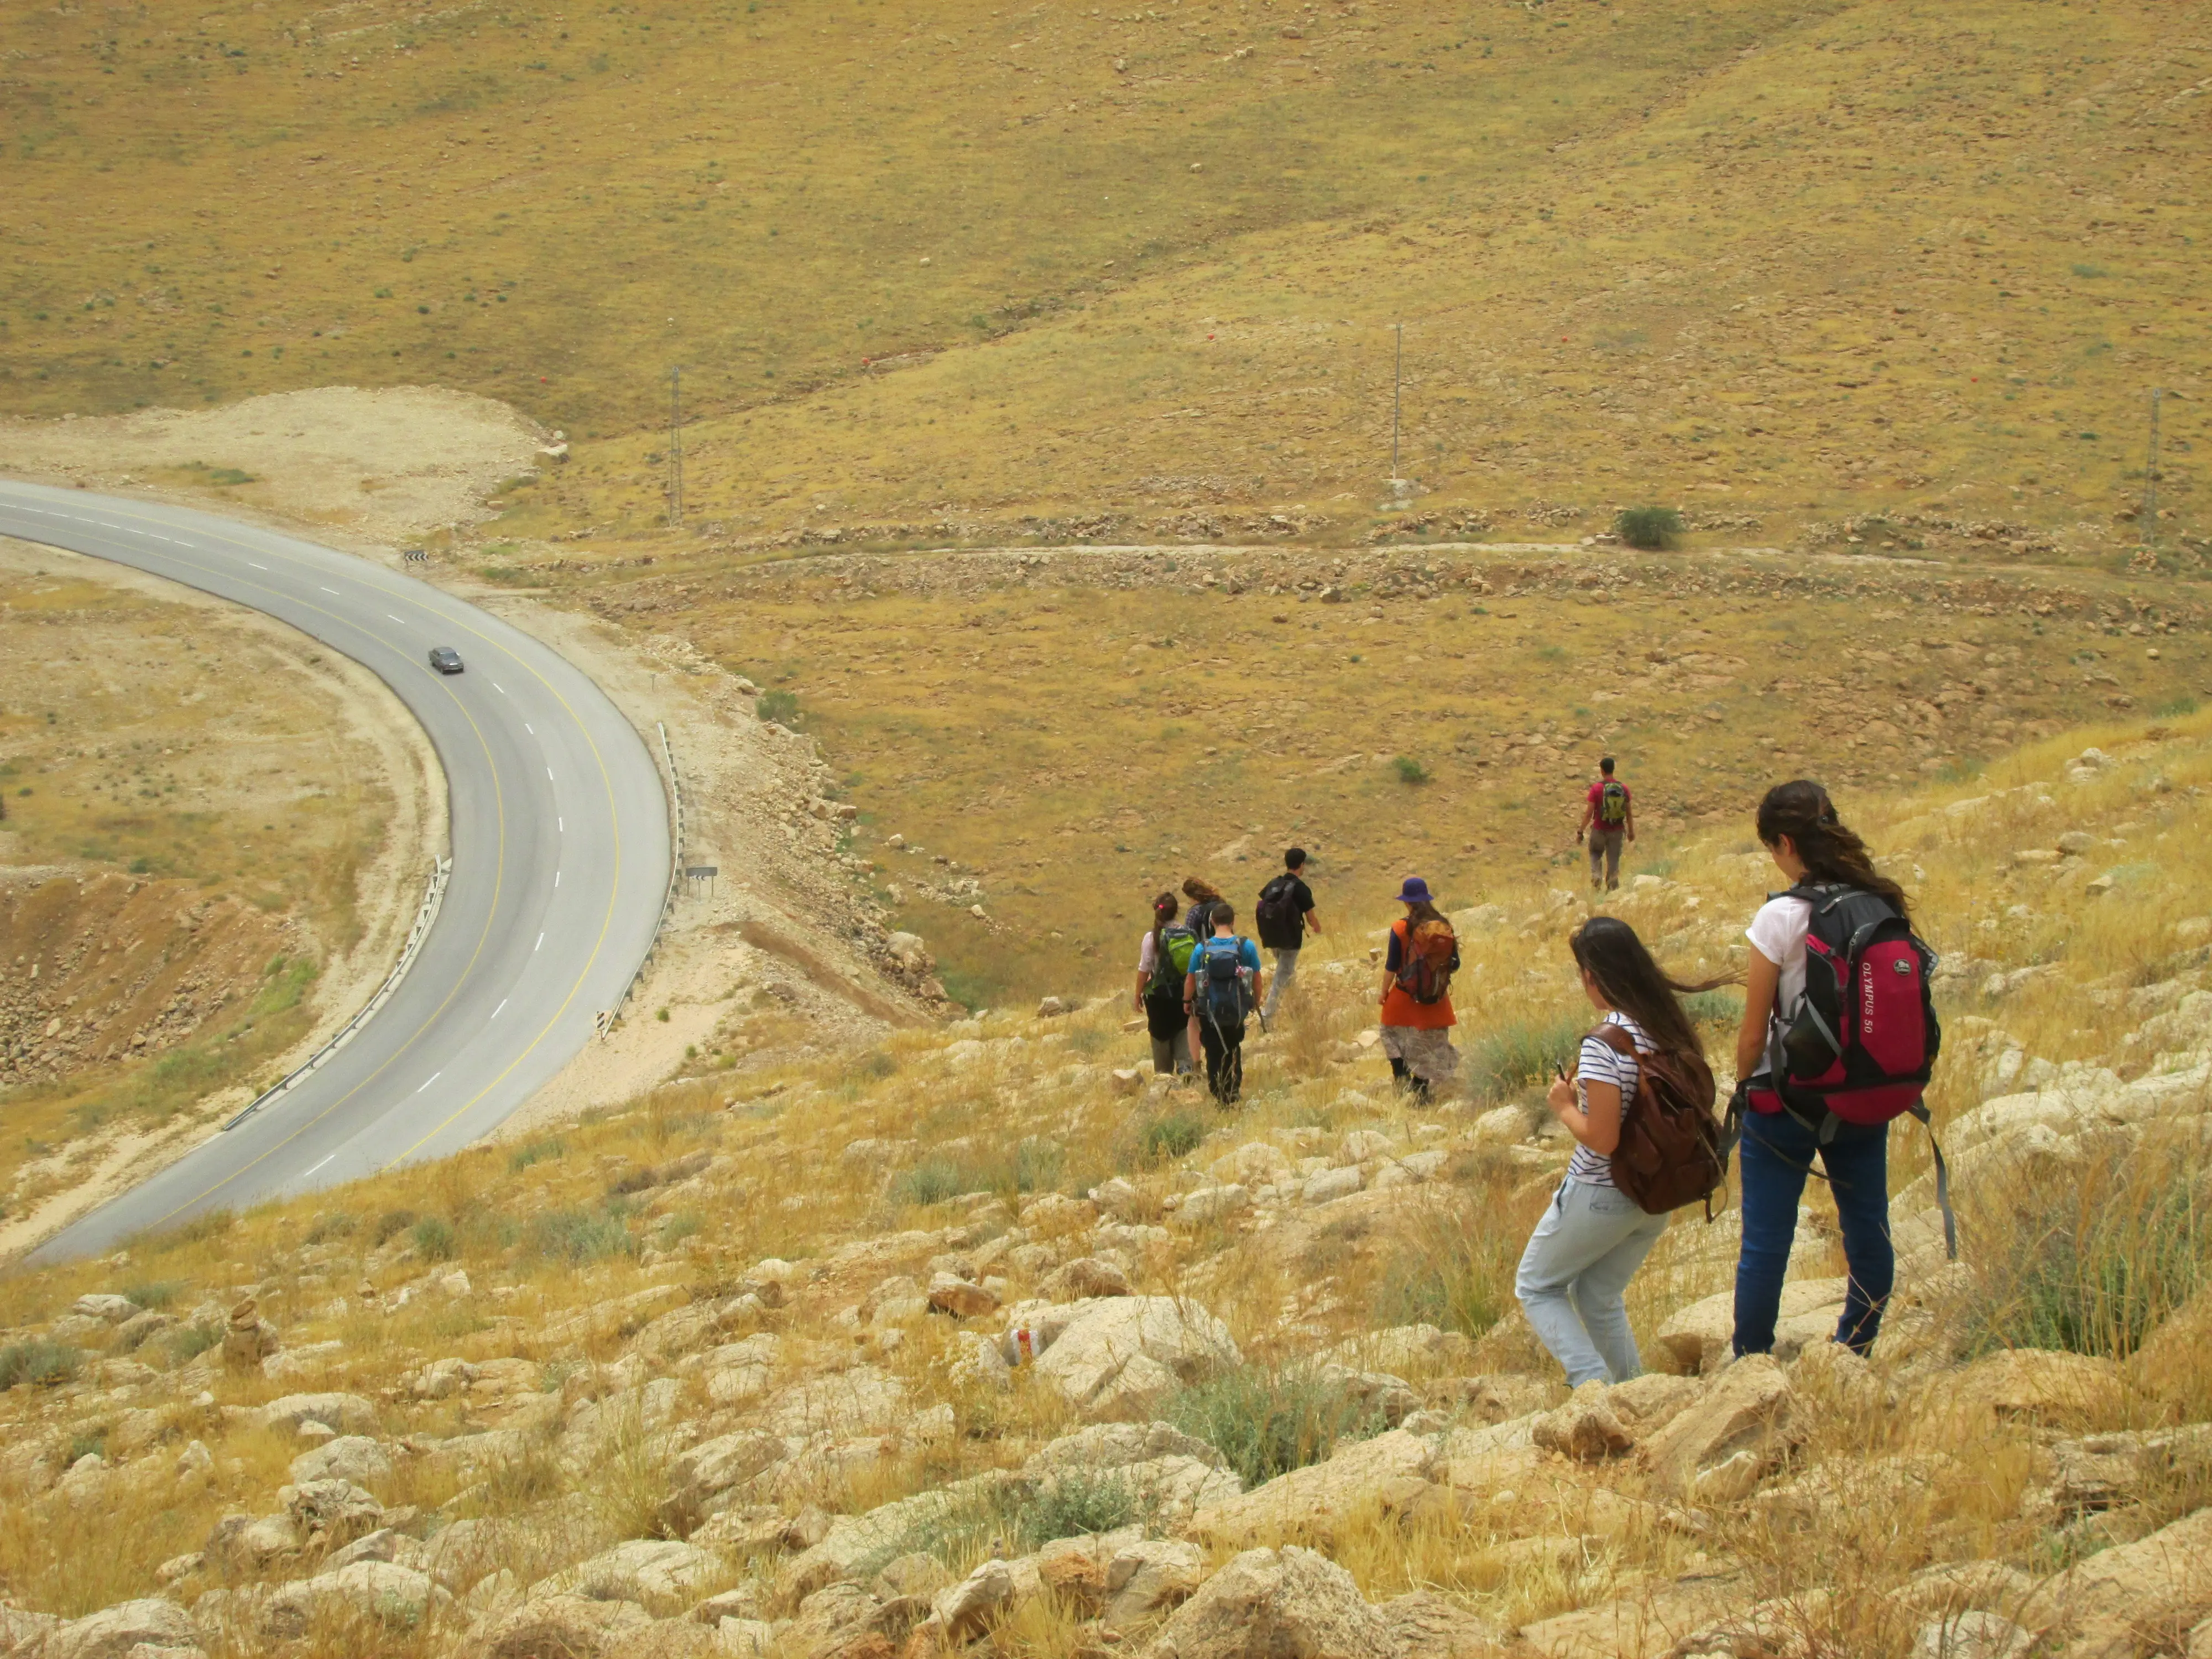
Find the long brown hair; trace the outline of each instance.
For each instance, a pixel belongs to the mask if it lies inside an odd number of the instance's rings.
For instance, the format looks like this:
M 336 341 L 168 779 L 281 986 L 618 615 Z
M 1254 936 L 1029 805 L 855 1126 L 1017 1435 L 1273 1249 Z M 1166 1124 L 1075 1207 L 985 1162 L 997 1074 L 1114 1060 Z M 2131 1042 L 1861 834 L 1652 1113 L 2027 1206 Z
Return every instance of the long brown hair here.
M 1790 838 L 1811 880 L 1852 887 L 1883 898 L 1904 920 L 1911 921 L 1907 896 L 1899 884 L 1875 871 L 1871 853 L 1862 838 L 1840 822 L 1826 788 L 1811 780 L 1797 780 L 1774 787 L 1766 793 L 1757 811 L 1756 829 L 1759 840 L 1771 849 L 1785 836 Z
M 1167 927 L 1175 924 L 1180 908 L 1173 891 L 1162 891 L 1152 902 L 1154 921 L 1152 932 L 1156 962 L 1161 960 L 1165 949 L 1163 935 Z
M 1448 921 L 1439 908 L 1431 901 L 1413 901 L 1407 904 L 1407 927 L 1408 938 L 1415 928 L 1423 923 L 1430 921 L 1443 921 L 1449 926 Z
M 1195 902 L 1210 902 L 1218 901 L 1222 896 L 1220 891 L 1200 878 L 1194 876 L 1187 877 L 1182 885 L 1182 895 Z
M 1632 1018 L 1661 1052 L 1674 1054 L 1702 1054 L 1702 1044 L 1678 998 L 1736 982 L 1733 975 L 1698 982 L 1676 982 L 1660 968 L 1631 925 L 1617 917 L 1596 916 L 1586 921 L 1570 935 L 1569 945 L 1575 959 L 1609 1006 Z

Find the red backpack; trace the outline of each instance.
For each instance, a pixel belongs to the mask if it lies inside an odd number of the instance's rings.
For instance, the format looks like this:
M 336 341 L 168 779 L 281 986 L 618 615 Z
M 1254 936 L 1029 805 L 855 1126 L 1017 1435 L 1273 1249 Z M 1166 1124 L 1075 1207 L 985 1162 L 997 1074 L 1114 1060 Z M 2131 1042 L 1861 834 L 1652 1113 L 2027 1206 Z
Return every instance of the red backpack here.
M 1401 962 L 1395 982 L 1417 1003 L 1431 1006 L 1443 1001 L 1448 994 L 1451 975 L 1457 964 L 1456 940 L 1449 924 L 1439 920 L 1428 920 L 1411 927 L 1405 923 L 1393 924 L 1401 940 Z
M 1844 885 L 1804 884 L 1772 897 L 1797 899 L 1808 904 L 1805 993 L 1790 1020 L 1773 1022 L 1765 1064 L 1773 1103 L 1815 1132 L 1823 1146 L 1832 1140 L 1840 1123 L 1881 1126 L 1908 1114 L 1929 1125 L 1923 1094 L 1940 1050 L 1941 1031 L 1929 988 L 1936 957 L 1893 906 L 1876 894 Z M 1939 1146 L 1936 1148 L 1938 1198 L 1954 1258 L 1955 1237 L 1948 1199 L 1948 1172 Z M 1754 1105 L 1765 1091 L 1753 1091 Z

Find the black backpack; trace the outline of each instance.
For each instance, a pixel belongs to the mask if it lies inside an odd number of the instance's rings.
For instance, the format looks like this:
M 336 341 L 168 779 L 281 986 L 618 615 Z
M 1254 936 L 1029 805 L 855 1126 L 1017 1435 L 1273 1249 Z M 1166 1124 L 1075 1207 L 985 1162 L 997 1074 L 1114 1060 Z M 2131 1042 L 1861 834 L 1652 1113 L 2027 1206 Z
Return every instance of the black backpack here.
M 1254 913 L 1261 944 L 1272 949 L 1297 949 L 1304 921 L 1293 901 L 1297 877 L 1288 872 L 1274 877 L 1261 890 Z

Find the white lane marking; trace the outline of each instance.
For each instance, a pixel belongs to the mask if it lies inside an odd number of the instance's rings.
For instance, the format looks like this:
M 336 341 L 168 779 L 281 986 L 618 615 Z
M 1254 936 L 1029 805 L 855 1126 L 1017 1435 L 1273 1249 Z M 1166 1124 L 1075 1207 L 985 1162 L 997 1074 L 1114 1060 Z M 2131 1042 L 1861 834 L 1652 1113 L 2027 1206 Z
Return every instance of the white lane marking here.
M 542 946 L 545 935 L 542 932 L 538 937 L 537 944 L 533 945 L 533 953 Z
M 554 774 L 552 769 L 547 768 L 547 774 L 550 781 L 554 779 Z
M 508 999 L 503 999 L 501 1004 L 495 1009 L 494 1013 L 490 1018 L 496 1018 L 507 1005 Z
M 266 571 L 270 567 L 250 561 L 246 561 L 251 567 L 257 569 Z
M 418 1094 L 425 1091 L 442 1075 L 442 1069 L 440 1073 L 434 1073 L 432 1078 L 418 1089 L 417 1092 Z
M 404 620 L 390 613 L 386 613 L 387 618 L 405 626 Z
M 534 727 L 526 721 L 526 729 L 531 735 L 534 736 Z
M 500 686 L 497 682 L 493 682 L 495 686 L 495 690 L 501 695 L 506 695 L 503 687 Z
M 564 818 L 556 815 L 556 833 L 565 833 L 565 823 Z
M 322 586 L 321 591 L 338 597 L 338 590 L 331 589 L 326 586 Z
M 561 885 L 561 872 L 556 870 L 555 883 L 556 889 Z
M 336 1154 L 331 1154 L 303 1173 L 301 1179 L 310 1177 L 334 1159 Z

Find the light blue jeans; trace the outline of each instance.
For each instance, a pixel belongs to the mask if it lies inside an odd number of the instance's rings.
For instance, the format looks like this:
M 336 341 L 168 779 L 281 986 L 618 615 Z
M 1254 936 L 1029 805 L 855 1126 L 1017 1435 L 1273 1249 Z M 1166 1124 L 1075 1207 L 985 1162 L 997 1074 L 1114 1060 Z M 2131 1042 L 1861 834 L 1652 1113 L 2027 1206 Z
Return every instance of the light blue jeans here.
M 1668 1224 L 1668 1216 L 1650 1214 L 1616 1188 L 1566 1179 L 1528 1240 L 1517 1271 L 1515 1291 L 1532 1329 L 1564 1368 L 1570 1388 L 1591 1379 L 1616 1383 L 1640 1375 L 1641 1364 L 1624 1304 L 1625 1287 Z

